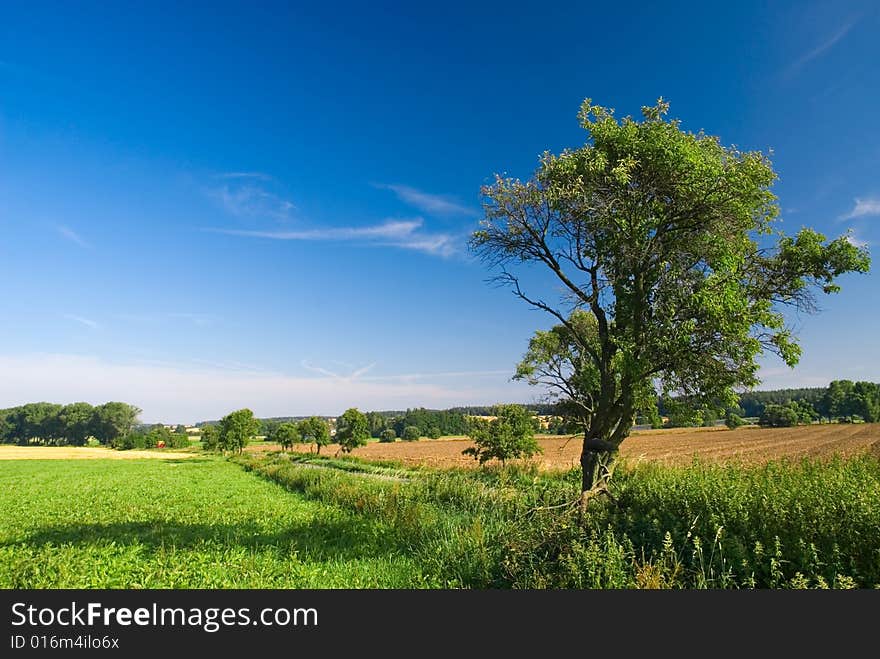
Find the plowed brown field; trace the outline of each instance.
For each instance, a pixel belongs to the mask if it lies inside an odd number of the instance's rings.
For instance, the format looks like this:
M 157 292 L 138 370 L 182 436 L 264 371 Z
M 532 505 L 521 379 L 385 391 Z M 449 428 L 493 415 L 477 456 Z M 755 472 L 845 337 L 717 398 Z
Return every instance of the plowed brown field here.
M 680 465 L 690 463 L 696 455 L 703 460 L 718 462 L 738 461 L 747 464 L 758 464 L 782 458 L 848 456 L 870 452 L 880 457 L 880 424 L 833 424 L 774 429 L 746 428 L 731 430 L 724 428 L 689 428 L 636 431 L 621 445 L 621 453 L 629 462 L 650 461 Z M 410 465 L 423 465 L 435 467 L 475 466 L 476 462 L 469 456 L 462 455 L 463 450 L 473 444 L 465 438 L 445 438 L 436 440 L 423 439 L 417 442 L 371 443 L 354 451 L 355 456 L 370 460 L 394 460 Z M 552 469 L 577 466 L 580 452 L 580 439 L 542 435 L 538 440 L 544 453 L 532 459 L 543 468 Z M 262 450 L 279 447 L 269 445 L 254 445 L 247 450 Z M 321 451 L 332 456 L 339 446 L 331 445 Z M 298 445 L 297 450 L 307 452 L 309 447 Z

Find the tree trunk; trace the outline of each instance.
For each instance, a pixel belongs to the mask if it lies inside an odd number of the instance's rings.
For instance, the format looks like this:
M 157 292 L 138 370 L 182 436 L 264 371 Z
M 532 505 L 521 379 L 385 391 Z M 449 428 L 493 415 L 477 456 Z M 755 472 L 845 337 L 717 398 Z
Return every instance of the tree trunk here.
M 604 440 L 591 438 L 585 434 L 580 461 L 582 469 L 582 487 L 580 505 L 581 516 L 585 513 L 589 502 L 606 484 L 609 474 L 609 468 L 616 457 L 617 451 L 617 446 Z

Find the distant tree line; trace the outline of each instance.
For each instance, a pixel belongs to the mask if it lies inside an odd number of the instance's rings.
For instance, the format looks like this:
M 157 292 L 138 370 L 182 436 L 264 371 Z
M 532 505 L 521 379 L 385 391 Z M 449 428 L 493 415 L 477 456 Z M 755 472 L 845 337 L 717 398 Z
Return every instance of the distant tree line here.
M 799 402 L 804 401 L 818 409 L 821 401 L 826 391 L 824 387 L 784 389 L 775 390 L 748 392 L 739 395 L 739 408 L 738 413 L 745 417 L 758 417 L 764 412 L 764 408 L 769 404 L 775 404 L 780 405 L 789 402 Z
M 452 408 L 448 411 L 461 413 L 467 416 L 494 416 L 499 409 L 499 405 L 490 405 L 488 406 L 462 406 Z M 543 416 L 555 414 L 558 410 L 558 403 L 529 403 L 526 407 L 535 414 Z
M 749 404 L 759 401 L 764 404 L 761 408 L 751 407 L 749 411 L 757 412 L 760 424 L 767 426 L 790 426 L 819 420 L 845 422 L 880 422 L 880 384 L 868 382 L 855 382 L 848 380 L 838 380 L 830 383 L 827 388 L 798 389 L 769 392 L 756 392 L 750 395 Z M 752 398 L 757 394 L 763 394 L 763 398 Z M 740 407 L 746 409 L 741 398 Z
M 120 435 L 109 443 L 115 449 L 121 450 L 159 448 L 184 448 L 190 446 L 190 442 L 184 426 L 178 424 L 174 431 L 162 424 L 145 425 L 141 424 L 130 432 Z
M 37 402 L 0 410 L 0 443 L 24 445 L 66 445 L 81 446 L 87 444 L 91 437 L 102 445 L 109 445 L 131 431 L 141 410 L 133 405 L 121 402 L 110 402 L 96 406 L 83 402 L 64 405 L 45 402 Z
M 225 450 L 240 452 L 250 439 L 258 433 L 263 434 L 267 441 L 279 443 L 284 450 L 289 449 L 295 444 L 307 444 L 314 447 L 320 454 L 321 448 L 331 443 L 330 425 L 326 419 L 316 416 L 302 418 L 298 421 L 293 417 L 266 419 L 255 419 L 250 409 L 243 409 L 232 413 L 223 418 L 219 424 L 201 424 L 202 446 L 205 450 Z M 360 428 L 363 424 L 358 420 L 359 431 L 353 434 L 352 442 L 360 440 Z
M 422 408 L 414 408 L 403 411 L 373 411 L 365 413 L 369 436 L 385 441 L 392 441 L 396 438 L 411 440 L 423 437 L 436 438 L 447 435 L 465 435 L 469 429 L 467 415 L 458 409 L 437 410 Z
M 867 422 L 880 422 L 880 384 L 868 382 L 855 382 L 847 380 L 839 380 L 831 383 L 824 393 L 817 409 L 820 415 L 829 418 L 847 419 L 851 421 L 860 418 Z
M 415 438 L 424 437 L 436 438 L 447 435 L 466 435 L 469 429 L 468 416 L 491 415 L 493 407 L 487 407 L 459 408 L 437 410 L 422 408 L 415 408 L 402 411 L 374 411 L 363 413 L 366 419 L 368 436 L 385 441 L 392 441 L 397 438 L 407 439 L 416 434 Z M 274 417 L 258 420 L 260 434 L 271 440 L 275 437 L 279 427 L 286 424 L 301 424 L 307 417 Z M 204 422 L 199 424 L 202 428 L 218 422 Z M 308 417 L 314 419 L 320 419 L 326 423 L 325 417 Z
M 855 421 L 880 422 L 880 384 L 839 380 L 826 387 L 803 388 L 748 392 L 740 395 L 738 407 L 693 407 L 684 399 L 666 398 L 658 399 L 636 414 L 636 424 L 657 427 L 714 426 L 723 421 L 730 428 L 737 428 L 751 418 L 766 426 L 795 425 L 819 420 L 851 422 Z M 337 432 L 342 428 L 343 445 L 355 447 L 363 440 L 363 434 L 384 442 L 394 442 L 397 438 L 412 442 L 422 437 L 436 438 L 449 435 L 470 435 L 473 429 L 472 418 L 497 416 L 499 406 L 462 406 L 442 410 L 414 408 L 403 411 L 378 411 L 350 413 L 347 419 L 344 414 L 337 421 Z M 325 417 L 277 417 L 253 420 L 252 436 L 260 435 L 287 448 L 297 443 L 311 443 L 318 452 L 332 441 L 329 420 Z M 563 435 L 577 432 L 557 404 L 529 404 L 527 409 L 530 414 L 545 417 L 540 432 Z M 239 449 L 235 441 L 220 446 L 220 440 L 213 437 L 222 435 L 223 420 L 200 422 L 203 445 L 207 434 L 207 448 Z
M 830 383 L 828 387 L 804 388 L 749 392 L 740 395 L 738 407 L 695 409 L 682 399 L 667 399 L 658 401 L 658 411 L 668 418 L 664 425 L 668 427 L 715 425 L 717 420 L 723 416 L 728 427 L 736 427 L 742 424 L 742 417 L 757 419 L 759 425 L 771 427 L 784 427 L 821 421 L 830 422 L 880 422 L 880 384 L 868 382 L 855 382 L 848 380 L 838 380 Z

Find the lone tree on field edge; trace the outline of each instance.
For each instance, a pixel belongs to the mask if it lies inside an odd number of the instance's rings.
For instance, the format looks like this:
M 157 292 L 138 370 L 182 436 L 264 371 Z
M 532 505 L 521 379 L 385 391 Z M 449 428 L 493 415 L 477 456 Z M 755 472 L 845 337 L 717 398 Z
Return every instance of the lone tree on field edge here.
M 498 405 L 493 409 L 494 419 L 473 418 L 470 422 L 469 434 L 475 445 L 464 450 L 463 454 L 473 456 L 481 465 L 494 458 L 499 459 L 503 466 L 507 460 L 523 457 L 530 457 L 542 451 L 534 437 L 534 426 L 531 413 L 519 404 Z
M 569 420 L 582 430 L 582 510 L 592 495 L 605 489 L 619 447 L 630 431 L 636 411 L 662 395 L 678 395 L 692 404 L 735 404 L 734 388 L 757 385 L 757 357 L 765 351 L 777 354 L 788 366 L 796 365 L 801 351 L 780 310 L 785 306 L 808 312 L 816 311 L 815 292 L 837 293 L 836 277 L 848 272 L 867 272 L 870 260 L 866 249 L 854 246 L 846 235 L 830 241 L 807 227 L 790 237 L 772 229 L 780 209 L 770 189 L 776 176 L 766 155 L 723 146 L 717 137 L 682 131 L 678 121 L 665 118 L 669 105 L 663 100 L 642 109 L 643 119 L 616 119 L 612 111 L 585 100 L 578 117 L 589 138 L 584 147 L 543 156 L 533 178 L 526 182 L 497 175 L 494 184 L 483 187 L 485 216 L 470 246 L 497 274 L 494 281 L 509 285 L 516 296 L 560 321 L 550 332 L 537 332 L 515 377 L 546 386 Z M 522 273 L 512 273 L 510 266 L 535 264 L 552 274 L 564 291 L 555 301 L 526 290 Z
M 298 425 L 294 422 L 283 422 L 277 426 L 271 436 L 271 438 L 279 443 L 283 450 L 291 449 L 293 445 L 302 441 Z
M 319 454 L 322 447 L 328 445 L 331 441 L 331 437 L 328 424 L 324 419 L 316 416 L 312 416 L 299 422 L 298 428 L 302 441 L 310 444 L 314 443 L 317 448 L 317 454 Z
M 369 423 L 366 416 L 356 408 L 349 408 L 337 421 L 338 426 L 336 436 L 336 441 L 340 446 L 340 450 L 345 453 L 349 453 L 356 448 L 362 446 L 366 445 L 370 435 L 370 430 Z
M 241 453 L 248 442 L 257 432 L 259 428 L 259 423 L 250 409 L 244 408 L 227 414 L 220 422 L 219 445 L 224 450 Z

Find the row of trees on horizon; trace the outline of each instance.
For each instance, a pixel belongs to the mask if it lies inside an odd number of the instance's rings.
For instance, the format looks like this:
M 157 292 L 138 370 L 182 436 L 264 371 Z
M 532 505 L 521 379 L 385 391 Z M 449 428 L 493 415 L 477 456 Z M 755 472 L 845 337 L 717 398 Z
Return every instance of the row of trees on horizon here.
M 95 406 L 85 402 L 76 402 L 65 405 L 43 402 L 37 402 L 0 410 L 0 443 L 60 445 L 86 445 L 91 437 L 101 444 L 109 445 L 121 437 L 130 433 L 141 411 L 138 407 L 124 402 L 109 402 Z
M 750 392 L 741 395 L 738 407 L 694 409 L 685 405 L 660 401 L 658 409 L 668 414 L 667 427 L 715 425 L 716 420 L 724 418 L 729 426 L 742 425 L 735 419 L 742 417 L 755 419 L 760 425 L 776 427 L 789 426 L 821 420 L 851 422 L 855 421 L 880 422 L 880 384 L 862 381 L 837 380 L 831 382 L 828 387 L 805 388 Z
M 822 419 L 832 420 L 880 422 L 880 383 L 835 380 L 826 387 L 803 388 L 748 392 L 740 395 L 738 408 L 695 408 L 668 400 L 658 400 L 656 408 L 636 415 L 637 424 L 671 427 L 713 425 L 725 418 L 732 427 L 741 424 L 735 420 L 742 417 L 754 419 L 767 426 L 794 425 Z M 162 424 L 137 424 L 140 408 L 124 402 L 111 402 L 95 406 L 81 401 L 65 405 L 43 402 L 37 402 L 0 410 L 0 443 L 85 446 L 92 437 L 100 444 L 121 448 L 179 447 L 189 445 L 182 425 L 173 432 Z M 469 434 L 471 416 L 493 416 L 498 406 L 471 406 L 439 410 L 416 408 L 404 411 L 358 412 L 358 433 L 362 424 L 368 437 L 388 441 Z M 258 436 L 283 444 L 292 433 L 291 427 L 297 428 L 300 437 L 319 438 L 319 446 L 329 444 L 334 428 L 327 417 L 281 417 L 258 419 L 251 413 L 253 428 L 248 427 L 249 436 Z M 560 409 L 550 404 L 525 405 L 532 414 L 548 417 L 543 431 L 553 434 L 569 434 L 572 430 Z M 200 423 L 201 433 L 209 437 L 222 428 L 223 420 Z

